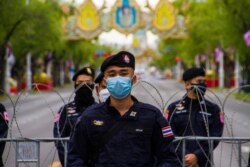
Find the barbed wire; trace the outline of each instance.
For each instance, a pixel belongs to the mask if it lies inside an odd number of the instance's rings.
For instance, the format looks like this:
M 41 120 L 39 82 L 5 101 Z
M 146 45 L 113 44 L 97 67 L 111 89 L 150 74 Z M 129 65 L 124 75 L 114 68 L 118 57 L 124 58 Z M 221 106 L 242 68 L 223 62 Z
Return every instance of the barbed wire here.
M 52 127 L 54 123 L 54 118 L 60 107 L 70 102 L 73 98 L 76 90 L 70 89 L 64 94 L 59 90 L 54 89 L 46 91 L 43 91 L 38 88 L 41 86 L 46 87 L 47 85 L 39 83 L 36 83 L 31 86 L 34 88 L 32 91 L 26 91 L 24 90 L 13 96 L 10 95 L 1 90 L 0 91 L 3 95 L 5 99 L 1 101 L 6 107 L 8 111 L 11 116 L 8 124 L 9 130 L 9 138 L 17 138 L 19 137 L 24 138 L 33 136 L 25 136 L 28 134 L 24 134 L 23 124 L 24 116 L 25 112 L 39 112 L 41 105 L 45 110 L 46 114 L 42 115 L 38 115 L 37 117 L 42 116 L 46 117 L 49 121 L 49 125 L 45 124 L 44 128 L 48 128 L 52 135 L 53 128 Z M 133 86 L 132 92 L 135 97 L 142 101 L 147 101 L 151 103 L 161 110 L 162 114 L 167 109 L 168 105 L 178 99 L 180 100 L 186 97 L 184 92 L 183 94 L 183 90 L 174 90 L 165 85 L 164 92 L 168 97 L 163 96 L 163 90 L 158 88 L 157 84 L 149 82 L 144 80 L 141 80 Z M 224 135 L 235 137 L 238 135 L 236 133 L 237 129 L 234 129 L 235 123 L 237 120 L 237 115 L 241 113 L 241 111 L 236 111 L 230 112 L 227 106 L 233 98 L 232 97 L 235 93 L 245 88 L 249 88 L 250 85 L 244 85 L 233 89 L 223 95 L 219 92 L 211 89 L 207 89 L 206 98 L 210 100 L 219 105 L 221 109 L 224 113 L 225 119 Z M 223 152 L 224 148 L 224 144 L 231 144 L 231 150 L 229 166 L 233 166 L 233 157 L 237 158 L 237 147 L 235 142 L 220 142 L 220 146 L 218 147 L 220 150 L 219 155 L 222 157 L 225 152 Z M 53 147 L 47 150 L 46 157 L 40 162 L 42 166 L 46 166 L 46 163 L 50 163 L 57 159 L 57 151 L 55 147 Z M 5 149 L 4 164 L 6 164 L 9 157 L 11 153 L 12 148 L 17 152 L 15 144 L 11 143 Z M 27 108 L 32 108 L 25 105 L 40 105 L 37 107 L 37 111 L 22 111 Z M 209 131 L 209 123 L 206 117 L 203 117 L 207 131 Z M 235 103 L 239 105 L 243 105 L 242 101 L 234 100 Z M 241 157 L 244 164 L 248 163 L 247 162 L 246 157 Z M 223 166 L 221 157 L 218 166 Z M 241 144 L 249 145 L 249 141 Z M 42 119 L 36 118 L 37 121 L 43 121 Z M 249 107 L 250 104 L 243 104 Z M 203 112 L 208 112 L 205 108 Z M 94 97 L 98 95 L 94 93 Z M 25 166 L 29 166 L 28 162 Z M 244 95 L 249 97 L 249 94 Z M 198 145 L 200 143 L 197 141 Z M 203 148 L 200 146 L 201 150 Z M 30 125 L 31 127 L 34 125 Z M 211 164 L 214 162 L 210 162 Z M 54 99 L 51 101 L 49 100 Z

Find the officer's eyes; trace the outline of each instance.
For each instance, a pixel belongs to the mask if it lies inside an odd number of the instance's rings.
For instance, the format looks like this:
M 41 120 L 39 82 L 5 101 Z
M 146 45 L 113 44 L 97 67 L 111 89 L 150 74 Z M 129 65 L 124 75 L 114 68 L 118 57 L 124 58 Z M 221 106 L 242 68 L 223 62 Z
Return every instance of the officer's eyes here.
M 89 85 L 93 84 L 93 81 L 78 81 L 76 84 L 80 85 L 81 83 L 82 85 L 87 84 Z
M 120 72 L 119 74 L 113 73 L 109 73 L 108 76 L 109 77 L 122 76 L 126 76 L 130 74 L 127 72 Z
M 205 83 L 207 81 L 203 80 L 198 80 L 197 83 Z
M 108 77 L 115 77 L 117 75 L 114 73 L 110 73 L 109 72 Z
M 126 76 L 130 73 L 126 72 L 122 72 L 118 75 L 122 76 Z

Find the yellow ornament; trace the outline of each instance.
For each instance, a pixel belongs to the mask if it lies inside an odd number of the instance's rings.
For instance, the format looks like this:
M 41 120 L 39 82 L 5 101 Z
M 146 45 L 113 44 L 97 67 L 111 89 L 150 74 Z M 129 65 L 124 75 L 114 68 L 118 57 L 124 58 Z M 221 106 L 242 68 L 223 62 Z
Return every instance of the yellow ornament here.
M 77 26 L 84 31 L 93 31 L 98 28 L 98 27 L 100 24 L 100 18 L 98 14 L 98 11 L 96 7 L 91 0 L 85 0 L 85 1 L 80 7 L 78 10 L 79 16 L 78 14 L 77 21 Z
M 153 24 L 158 30 L 163 31 L 167 31 L 174 27 L 174 26 L 176 23 L 175 14 L 175 10 L 173 6 L 166 0 L 160 0 L 156 7 L 155 12 L 155 14 L 153 20 Z

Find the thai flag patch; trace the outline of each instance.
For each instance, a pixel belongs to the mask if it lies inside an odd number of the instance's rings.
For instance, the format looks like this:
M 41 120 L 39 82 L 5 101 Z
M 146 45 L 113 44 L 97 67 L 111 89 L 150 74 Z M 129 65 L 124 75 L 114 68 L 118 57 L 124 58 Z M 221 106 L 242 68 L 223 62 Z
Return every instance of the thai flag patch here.
M 60 119 L 60 114 L 58 113 L 56 113 L 54 120 L 54 122 L 58 122 Z
M 7 112 L 4 112 L 4 119 L 7 121 L 9 121 L 9 116 Z
M 168 119 L 169 113 L 168 111 L 167 111 L 163 113 L 163 116 L 167 119 Z
M 224 113 L 222 112 L 220 112 L 220 117 L 219 115 L 220 119 L 220 121 L 223 125 L 225 120 L 224 117 Z
M 170 126 L 167 126 L 162 128 L 163 137 L 166 138 L 172 136 L 173 136 L 173 134 L 172 130 Z

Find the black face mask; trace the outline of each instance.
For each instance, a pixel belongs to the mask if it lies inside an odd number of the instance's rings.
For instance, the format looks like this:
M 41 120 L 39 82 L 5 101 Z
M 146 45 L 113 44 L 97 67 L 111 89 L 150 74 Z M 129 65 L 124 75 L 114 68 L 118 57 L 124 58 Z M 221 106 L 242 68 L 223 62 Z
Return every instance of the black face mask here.
M 198 96 L 204 96 L 207 89 L 207 87 L 206 83 L 200 83 L 196 84 L 191 84 L 192 86 L 191 85 L 191 90 Z
M 88 84 L 82 85 L 80 88 L 79 85 L 75 84 L 75 88 L 77 89 L 75 93 L 76 94 L 75 99 L 75 100 L 77 107 L 88 107 L 88 106 L 93 104 L 94 103 L 94 99 L 92 93 L 94 86 L 94 84 Z

